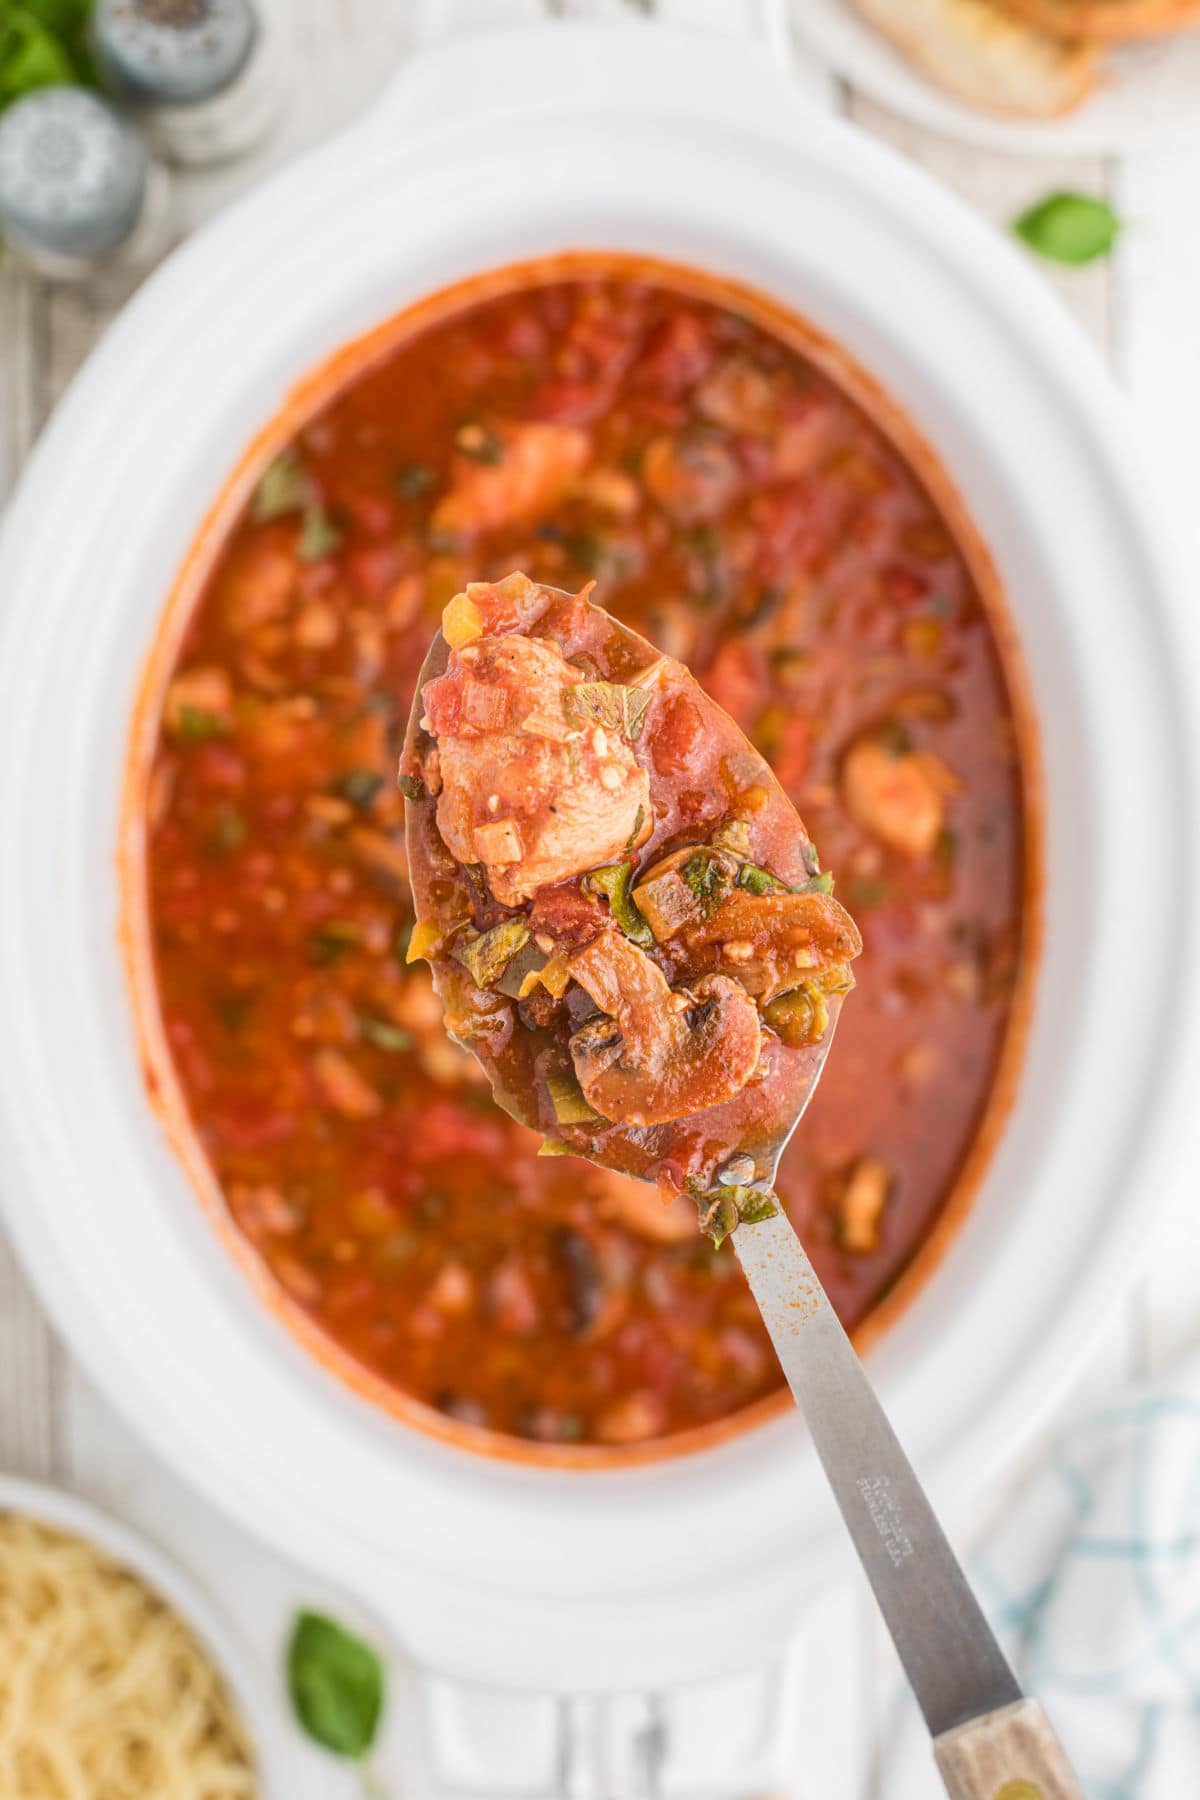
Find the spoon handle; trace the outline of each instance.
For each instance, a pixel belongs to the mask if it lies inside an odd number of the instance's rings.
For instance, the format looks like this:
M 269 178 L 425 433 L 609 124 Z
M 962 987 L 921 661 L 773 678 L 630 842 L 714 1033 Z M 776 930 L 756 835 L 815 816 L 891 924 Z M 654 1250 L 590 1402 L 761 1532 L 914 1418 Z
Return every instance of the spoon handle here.
M 950 1800 L 1084 1800 L 1083 1793 L 1040 1703 L 1028 1698 L 973 1720 L 934 1739 L 934 1756 Z
M 916 1476 L 793 1228 L 782 1210 L 770 1220 L 737 1228 L 732 1239 L 795 1399 L 802 1412 L 853 1541 L 930 1731 L 939 1744 L 939 1765 L 954 1800 L 1065 1800 L 1079 1792 L 1040 1710 L 1025 1699 Z M 1057 1760 L 1032 1761 L 1035 1716 L 1041 1723 L 1042 1743 L 1053 1749 Z M 999 1770 L 990 1788 L 969 1785 L 973 1758 L 983 1781 Z

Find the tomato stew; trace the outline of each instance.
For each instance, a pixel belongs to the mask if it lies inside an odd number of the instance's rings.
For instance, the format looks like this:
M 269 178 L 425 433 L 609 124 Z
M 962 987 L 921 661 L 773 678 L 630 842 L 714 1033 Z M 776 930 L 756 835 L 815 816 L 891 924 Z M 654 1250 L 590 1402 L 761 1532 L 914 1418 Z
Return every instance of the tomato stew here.
M 558 587 L 602 578 L 605 605 L 693 671 L 765 754 L 803 817 L 866 941 L 857 983 L 819 1091 L 781 1166 L 779 1188 L 848 1327 L 860 1326 L 901 1278 L 945 1211 L 988 1107 L 1008 1036 L 1022 940 L 1025 836 L 1020 749 L 994 621 L 948 524 L 891 440 L 806 353 L 701 280 L 595 256 L 563 276 L 461 295 L 350 378 L 267 470 L 207 576 L 168 683 L 146 805 L 149 923 L 165 1037 L 195 1131 L 235 1225 L 308 1326 L 388 1392 L 451 1420 L 546 1445 L 640 1445 L 725 1419 L 779 1389 L 782 1377 L 733 1255 L 698 1236 L 694 1206 L 662 1209 L 652 1189 L 566 1158 L 537 1159 L 537 1139 L 497 1109 L 473 1060 L 446 1038 L 427 969 L 404 964 L 412 923 L 396 765 L 414 681 L 445 602 L 469 579 L 499 579 L 515 567 Z

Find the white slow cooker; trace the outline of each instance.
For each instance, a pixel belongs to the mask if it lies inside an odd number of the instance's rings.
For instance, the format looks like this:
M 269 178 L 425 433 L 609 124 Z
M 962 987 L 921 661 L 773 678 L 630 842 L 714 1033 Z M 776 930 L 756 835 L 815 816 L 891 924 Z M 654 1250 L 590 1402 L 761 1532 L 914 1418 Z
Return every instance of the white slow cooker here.
M 341 1388 L 269 1315 L 215 1237 L 146 1099 L 119 945 L 115 844 L 131 707 L 165 595 L 227 473 L 300 376 L 336 348 L 428 291 L 487 267 L 566 248 L 620 247 L 694 264 L 764 289 L 838 340 L 880 380 L 942 456 L 997 562 L 1028 662 L 1045 774 L 1044 958 L 1018 1099 L 969 1218 L 917 1301 L 870 1355 L 872 1372 L 920 1471 L 943 1506 L 982 1478 L 1046 1409 L 1135 1264 L 1178 1105 L 1186 894 L 1191 884 L 1191 751 L 1171 632 L 1172 596 L 1134 470 L 1124 418 L 1091 354 L 1018 254 L 914 170 L 849 127 L 811 112 L 753 48 L 621 28 L 552 26 L 461 43 L 414 62 L 354 129 L 268 182 L 177 251 L 121 316 L 62 402 L 28 469 L 0 539 L 0 1167 L 7 1224 L 44 1300 L 77 1356 L 165 1459 L 262 1538 L 352 1589 L 422 1661 L 461 1676 L 536 1688 L 612 1688 L 686 1681 L 758 1661 L 796 1622 L 806 1597 L 841 1564 L 841 1530 L 800 1421 L 790 1415 L 698 1455 L 622 1472 L 549 1471 L 494 1463 L 425 1438 Z

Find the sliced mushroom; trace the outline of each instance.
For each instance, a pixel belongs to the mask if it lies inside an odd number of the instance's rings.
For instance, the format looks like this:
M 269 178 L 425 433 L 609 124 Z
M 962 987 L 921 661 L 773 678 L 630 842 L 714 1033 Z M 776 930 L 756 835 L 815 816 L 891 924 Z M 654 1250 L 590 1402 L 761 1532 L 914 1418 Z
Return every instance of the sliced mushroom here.
M 572 1058 L 584 1097 L 601 1117 L 637 1127 L 668 1122 L 729 1100 L 748 1083 L 757 1065 L 762 1035 L 756 1008 L 740 984 L 724 975 L 706 975 L 689 991 L 671 989 L 663 973 L 642 950 L 617 932 L 606 932 L 567 960 L 572 978 L 589 994 L 604 1016 L 586 1024 L 569 1040 Z
M 861 939 L 853 922 L 838 902 L 825 892 L 792 892 L 776 881 L 777 892 L 763 887 L 775 878 L 727 851 L 705 846 L 686 846 L 656 862 L 634 891 L 634 901 L 660 944 L 678 939 L 687 950 L 689 968 L 715 971 L 727 968 L 751 994 L 764 1003 L 797 986 L 800 979 L 849 960 L 861 951 Z M 755 878 L 754 886 L 742 886 L 748 874 Z
M 850 961 L 861 952 L 861 937 L 851 917 L 832 896 L 819 892 L 754 894 L 735 887 L 710 916 L 689 925 L 684 932 L 691 967 L 702 966 L 707 958 L 714 968 L 728 968 L 748 992 L 764 1003 L 797 986 L 798 981 Z

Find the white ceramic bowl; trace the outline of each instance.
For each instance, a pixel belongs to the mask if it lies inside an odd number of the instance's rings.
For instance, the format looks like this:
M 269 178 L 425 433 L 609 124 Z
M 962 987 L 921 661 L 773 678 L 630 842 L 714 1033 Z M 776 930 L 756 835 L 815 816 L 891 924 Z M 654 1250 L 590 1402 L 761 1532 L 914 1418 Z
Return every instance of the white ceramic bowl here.
M 1125 448 L 1129 433 L 1097 364 L 1038 280 L 996 236 L 914 170 L 845 125 L 806 112 L 763 56 L 728 44 L 580 26 L 470 40 L 405 69 L 381 105 L 348 134 L 279 175 L 191 240 L 136 297 L 73 385 L 32 460 L 0 545 L 6 696 L 0 714 L 1 1117 L 7 1220 L 40 1292 L 82 1361 L 168 1460 L 251 1528 L 375 1604 L 417 1656 L 460 1675 L 554 1688 L 665 1683 L 754 1661 L 795 1622 L 805 1597 L 841 1563 L 841 1531 L 801 1424 L 790 1416 L 693 1459 L 591 1476 L 485 1463 L 398 1425 L 341 1389 L 262 1308 L 210 1229 L 145 1099 L 118 945 L 114 850 L 130 709 L 165 594 L 226 473 L 300 376 L 333 349 L 431 289 L 487 266 L 569 247 L 623 247 L 700 265 L 762 288 L 817 322 L 881 379 L 949 465 L 998 563 L 1024 644 L 1042 729 L 1047 827 L 1044 965 L 1019 1099 L 969 1220 L 918 1301 L 872 1355 L 873 1373 L 918 1466 L 941 1503 L 980 1479 L 1044 1411 L 1136 1261 L 1169 1117 L 1178 1028 L 1170 1005 L 1185 934 L 1191 767 L 1164 574 Z
M 19 1513 L 90 1542 L 142 1578 L 190 1627 L 226 1680 L 258 1756 L 258 1771 L 262 1800 L 289 1800 L 295 1790 L 295 1768 L 278 1694 L 269 1685 L 226 1616 L 167 1555 L 149 1541 L 73 1493 L 0 1474 L 0 1513 Z

